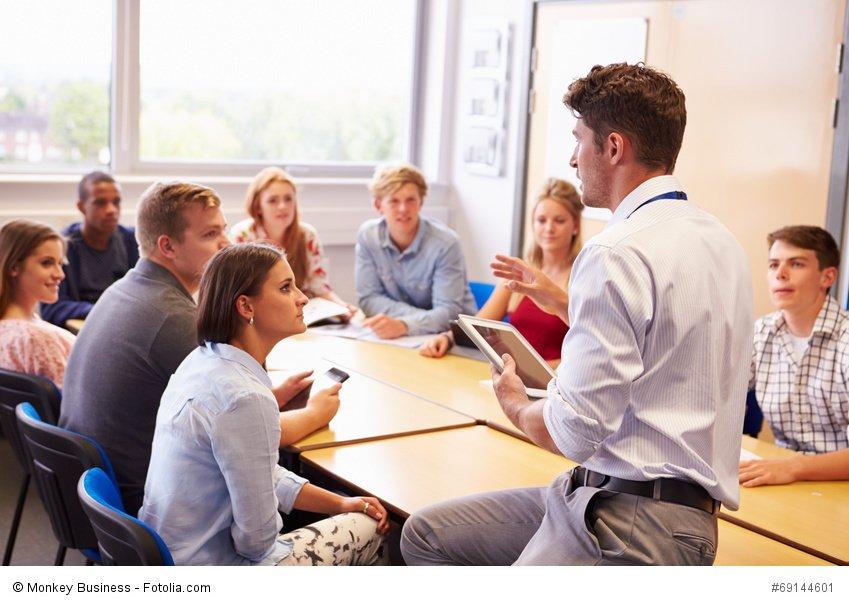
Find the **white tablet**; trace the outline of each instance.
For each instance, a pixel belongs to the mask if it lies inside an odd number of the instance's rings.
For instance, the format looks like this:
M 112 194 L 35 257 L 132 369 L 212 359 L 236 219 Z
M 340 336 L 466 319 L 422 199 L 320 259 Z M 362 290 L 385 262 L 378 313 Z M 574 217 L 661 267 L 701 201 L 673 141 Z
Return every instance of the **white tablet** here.
M 504 322 L 479 318 L 461 314 L 458 318 L 458 324 L 486 356 L 491 363 L 501 370 L 504 366 L 501 357 L 505 352 L 515 360 L 517 374 L 524 384 L 529 397 L 538 398 L 546 398 L 548 382 L 556 376 L 553 370 L 514 326 Z

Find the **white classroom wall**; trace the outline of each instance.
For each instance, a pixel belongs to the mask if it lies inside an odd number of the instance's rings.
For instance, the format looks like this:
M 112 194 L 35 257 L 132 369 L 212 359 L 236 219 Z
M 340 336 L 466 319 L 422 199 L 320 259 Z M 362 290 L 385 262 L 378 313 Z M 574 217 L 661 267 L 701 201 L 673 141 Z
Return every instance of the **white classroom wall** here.
M 523 40 L 528 12 L 527 3 L 513 0 L 462 0 L 460 8 L 460 30 L 458 55 L 457 84 L 453 136 L 452 183 L 452 226 L 459 233 L 464 249 L 470 280 L 494 282 L 488 266 L 495 253 L 509 253 L 516 182 L 521 177 L 521 167 L 517 166 L 518 130 L 520 119 L 520 95 L 525 94 L 519 87 L 529 40 Z M 462 147 L 463 103 L 468 84 L 464 63 L 467 56 L 470 33 L 481 22 L 509 23 L 512 28 L 512 41 L 507 108 L 507 134 L 502 177 L 489 177 L 468 173 L 463 165 Z

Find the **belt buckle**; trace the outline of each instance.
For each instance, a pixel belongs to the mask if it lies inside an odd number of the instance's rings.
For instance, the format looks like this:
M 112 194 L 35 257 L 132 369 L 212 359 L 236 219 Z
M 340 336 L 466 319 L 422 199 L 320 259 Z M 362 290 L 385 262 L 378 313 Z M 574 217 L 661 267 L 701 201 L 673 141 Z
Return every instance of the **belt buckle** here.
M 576 466 L 571 472 L 571 482 L 572 486 L 571 490 L 575 490 L 576 488 L 583 487 L 587 486 L 588 476 L 589 478 L 589 472 L 587 469 L 580 466 Z
M 579 487 L 591 487 L 596 488 L 604 486 L 608 481 L 610 477 L 605 474 L 598 473 L 579 466 L 573 469 L 571 474 L 573 485 L 573 489 Z M 594 479 L 599 479 L 598 484 Z
M 583 485 L 588 487 L 599 488 L 603 487 L 608 481 L 610 477 L 605 474 L 600 473 L 588 470 L 586 470 L 585 477 Z

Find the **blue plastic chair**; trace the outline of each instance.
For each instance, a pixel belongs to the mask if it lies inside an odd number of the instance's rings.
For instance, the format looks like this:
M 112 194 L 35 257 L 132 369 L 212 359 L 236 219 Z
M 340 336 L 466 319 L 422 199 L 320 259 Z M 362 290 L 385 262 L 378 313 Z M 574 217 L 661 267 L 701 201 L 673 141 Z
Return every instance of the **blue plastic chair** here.
M 2 565 L 7 567 L 10 563 L 32 475 L 32 466 L 31 459 L 19 430 L 15 409 L 17 405 L 23 402 L 31 402 L 43 418 L 53 421 L 58 420 L 61 396 L 59 391 L 53 383 L 44 377 L 20 373 L 0 368 L 0 426 L 8 440 L 22 473 L 21 484 L 4 551 Z
M 474 282 L 469 282 L 469 287 L 475 300 L 478 309 L 481 309 L 491 296 L 495 288 L 494 284 L 482 282 Z
M 114 476 L 108 457 L 99 444 L 90 438 L 43 421 L 34 407 L 26 402 L 16 406 L 16 415 L 20 431 L 32 461 L 32 469 L 38 490 L 50 520 L 54 535 L 59 543 L 54 565 L 63 565 L 67 548 L 78 549 L 84 554 L 89 562 L 100 562 L 101 558 L 97 548 L 97 540 L 88 518 L 81 505 L 77 493 L 77 483 L 83 472 L 92 467 L 106 468 Z
M 128 565 L 173 566 L 174 562 L 169 550 L 160 536 L 155 530 L 141 520 L 126 513 L 123 507 L 116 483 L 106 472 L 99 468 L 93 468 L 86 471 L 80 478 L 77 490 L 83 508 L 88 515 L 97 538 L 103 565 Z

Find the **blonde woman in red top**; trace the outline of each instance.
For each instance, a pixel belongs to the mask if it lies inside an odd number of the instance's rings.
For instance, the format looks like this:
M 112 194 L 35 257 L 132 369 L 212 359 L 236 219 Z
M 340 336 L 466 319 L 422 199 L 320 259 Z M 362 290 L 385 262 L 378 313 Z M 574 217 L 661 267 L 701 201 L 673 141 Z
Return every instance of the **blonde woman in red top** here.
M 565 288 L 568 282 L 573 262 L 581 248 L 581 213 L 584 208 L 579 195 L 573 184 L 551 177 L 543 185 L 537 197 L 532 214 L 534 240 L 524 259 L 534 267 L 539 269 L 554 282 Z M 517 328 L 542 357 L 554 365 L 559 362 L 561 345 L 569 327 L 558 317 L 542 310 L 528 297 L 510 292 L 503 281 L 497 285 L 486 303 L 476 315 L 482 318 L 500 320 L 507 314 L 509 322 Z M 453 345 L 451 332 L 445 332 L 433 338 L 420 348 L 419 353 L 424 356 L 437 358 L 446 355 Z

